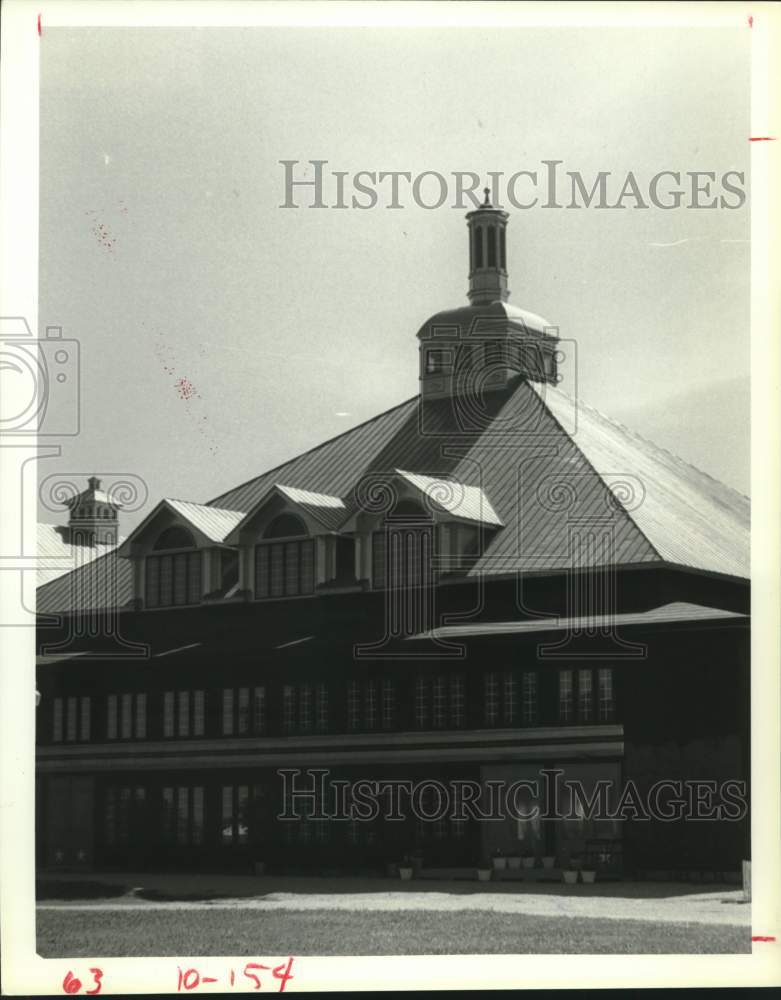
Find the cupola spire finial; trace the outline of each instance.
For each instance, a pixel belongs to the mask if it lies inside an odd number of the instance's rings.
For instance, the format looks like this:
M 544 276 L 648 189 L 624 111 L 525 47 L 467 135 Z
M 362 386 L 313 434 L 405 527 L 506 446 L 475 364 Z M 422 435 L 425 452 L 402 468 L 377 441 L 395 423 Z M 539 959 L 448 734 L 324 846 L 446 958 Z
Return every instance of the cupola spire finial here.
M 490 195 L 490 190 L 487 186 L 484 190 L 485 199 L 481 207 L 484 208 L 491 208 Z

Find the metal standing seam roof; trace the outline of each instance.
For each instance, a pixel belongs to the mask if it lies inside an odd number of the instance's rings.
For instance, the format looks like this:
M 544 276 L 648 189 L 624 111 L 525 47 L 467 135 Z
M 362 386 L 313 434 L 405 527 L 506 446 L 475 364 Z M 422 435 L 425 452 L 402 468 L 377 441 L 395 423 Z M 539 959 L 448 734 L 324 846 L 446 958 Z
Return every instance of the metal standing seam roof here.
M 386 482 L 404 469 L 407 475 L 469 484 L 482 492 L 504 529 L 495 533 L 469 574 L 488 575 L 519 571 L 548 571 L 597 566 L 662 562 L 747 578 L 749 574 L 749 500 L 740 494 L 553 387 L 519 380 L 507 391 L 492 394 L 483 427 L 469 435 L 454 425 L 450 401 L 414 398 L 215 499 L 210 505 L 251 507 L 276 480 L 298 489 L 343 497 L 349 512 L 356 511 L 371 484 Z
M 115 548 L 100 554 L 87 563 L 36 588 L 36 610 L 38 614 L 55 614 L 124 606 L 133 599 L 133 570 L 130 561 L 119 556 Z
M 40 587 L 72 571 L 79 566 L 91 561 L 112 550 L 124 541 L 124 536 L 118 536 L 116 544 L 97 544 L 93 546 L 73 545 L 70 540 L 70 526 L 39 522 L 37 526 L 36 547 L 36 556 L 38 563 L 36 574 L 36 586 Z
M 434 638 L 484 637 L 555 631 L 577 631 L 588 632 L 626 625 L 648 625 L 669 623 L 723 620 L 749 618 L 745 614 L 684 602 L 675 602 L 649 610 L 611 615 L 602 615 L 571 617 L 555 617 L 522 621 L 478 622 L 461 625 L 443 626 L 408 638 L 414 640 Z
M 163 501 L 183 517 L 194 527 L 210 540 L 216 543 L 223 543 L 225 539 L 236 526 L 245 516 L 244 512 L 232 509 L 226 509 L 174 499 L 167 498 Z
M 467 485 L 454 479 L 444 479 L 408 472 L 399 469 L 395 471 L 423 494 L 427 503 L 432 509 L 447 513 L 459 518 L 500 527 L 504 524 L 496 513 L 481 487 Z

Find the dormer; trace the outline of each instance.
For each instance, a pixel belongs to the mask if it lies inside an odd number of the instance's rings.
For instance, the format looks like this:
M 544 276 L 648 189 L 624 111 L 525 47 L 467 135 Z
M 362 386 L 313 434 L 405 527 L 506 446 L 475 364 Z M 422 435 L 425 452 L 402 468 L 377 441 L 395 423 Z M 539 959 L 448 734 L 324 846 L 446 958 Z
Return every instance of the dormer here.
M 219 509 L 180 500 L 163 499 L 119 548 L 119 555 L 131 559 L 134 567 L 134 598 L 137 608 L 152 609 L 196 605 L 204 601 L 231 598 L 238 590 L 238 551 L 225 543 L 225 538 L 244 516 L 243 512 Z
M 356 540 L 356 559 L 358 576 L 374 589 L 390 587 L 423 585 L 450 575 L 462 575 L 470 570 L 503 523 L 481 486 L 465 484 L 447 475 L 415 473 L 396 468 L 391 475 L 368 476 L 354 491 L 351 517 L 342 525 L 342 531 L 352 533 Z
M 240 551 L 240 591 L 255 600 L 268 600 L 311 596 L 320 590 L 356 587 L 354 540 L 338 531 L 347 513 L 344 501 L 339 497 L 276 483 L 270 485 L 256 505 L 232 531 L 227 541 Z

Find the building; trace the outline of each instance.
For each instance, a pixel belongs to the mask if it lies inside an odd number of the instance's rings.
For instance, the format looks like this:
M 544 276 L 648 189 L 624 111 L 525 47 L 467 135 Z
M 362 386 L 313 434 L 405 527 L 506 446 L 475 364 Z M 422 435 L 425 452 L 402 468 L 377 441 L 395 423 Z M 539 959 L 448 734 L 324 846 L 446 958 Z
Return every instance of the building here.
M 562 344 L 547 321 L 509 303 L 505 214 L 486 203 L 469 215 L 469 304 L 431 317 L 418 332 L 421 394 L 203 504 L 165 497 L 118 546 L 42 589 L 38 686 L 38 862 L 43 867 L 250 869 L 258 861 L 278 870 L 379 870 L 411 853 L 427 868 L 472 868 L 492 854 L 553 856 L 557 868 L 579 859 L 606 878 L 693 869 L 712 879 L 737 871 L 749 848 L 748 818 L 740 807 L 749 777 L 749 500 L 561 391 Z M 655 818 L 642 815 L 643 806 L 595 819 L 568 790 L 564 819 L 533 817 L 534 782 L 557 771 L 591 795 L 606 787 L 613 813 L 631 797 L 656 804 Z M 524 814 L 481 820 L 486 806 L 442 814 L 437 789 L 469 785 L 486 791 L 511 785 Z M 360 800 L 359 780 L 414 785 L 415 807 L 375 818 Z M 300 794 L 318 783 L 328 792 L 313 811 Z

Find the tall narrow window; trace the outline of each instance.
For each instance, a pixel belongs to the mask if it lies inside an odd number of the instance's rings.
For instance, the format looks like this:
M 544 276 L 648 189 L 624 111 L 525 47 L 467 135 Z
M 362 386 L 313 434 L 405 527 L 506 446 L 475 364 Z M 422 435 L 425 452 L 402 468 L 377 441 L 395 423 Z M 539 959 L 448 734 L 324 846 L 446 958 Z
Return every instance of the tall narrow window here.
M 591 721 L 593 717 L 593 703 L 592 670 L 578 670 L 578 717 L 579 721 Z
M 450 676 L 450 716 L 449 720 L 451 728 L 461 728 L 464 724 L 465 703 L 464 690 L 464 676 L 455 674 Z
M 193 694 L 193 736 L 203 736 L 205 729 L 205 692 L 202 690 L 196 690 Z
M 293 731 L 295 727 L 296 716 L 295 709 L 295 689 L 292 684 L 283 686 L 283 730 L 288 733 Z
M 328 731 L 329 726 L 328 703 L 328 689 L 325 683 L 319 683 L 316 687 L 316 707 L 315 728 L 318 733 L 323 733 Z
M 415 708 L 416 727 L 419 729 L 427 729 L 429 726 L 430 715 L 429 706 L 429 677 L 421 676 L 416 679 Z
M 370 679 L 366 681 L 365 692 L 365 724 L 367 729 L 375 729 L 377 726 L 378 708 L 377 699 L 377 684 L 375 679 Z
M 228 846 L 244 845 L 249 841 L 250 829 L 250 789 L 246 784 L 237 786 L 222 786 L 222 807 L 221 840 L 222 844 Z
M 147 734 L 146 709 L 146 699 L 147 697 L 145 693 L 137 693 L 136 698 L 135 729 L 134 734 L 136 739 L 145 739 Z
M 517 712 L 517 682 L 515 674 L 511 671 L 507 671 L 504 676 L 503 681 L 504 692 L 503 707 L 503 721 L 506 725 L 510 725 L 516 720 Z
M 477 226 L 474 231 L 475 249 L 475 268 L 479 269 L 483 267 L 483 230 L 481 226 Z
M 348 685 L 348 690 L 347 694 L 348 702 L 347 706 L 348 710 L 348 728 L 352 730 L 359 729 L 361 724 L 361 707 L 360 686 L 357 681 L 351 681 Z
M 178 691 L 177 722 L 177 737 L 188 737 L 190 734 L 190 695 L 188 691 Z
M 573 674 L 572 670 L 563 670 L 559 672 L 559 716 L 561 721 L 567 722 L 572 720 L 574 713 Z
M 506 270 L 506 232 L 504 227 L 500 227 L 499 232 L 499 265 L 502 270 Z
M 247 735 L 250 730 L 250 707 L 249 688 L 243 687 L 238 689 L 238 735 Z
M 168 691 L 164 693 L 164 710 L 163 714 L 164 726 L 164 737 L 174 737 L 174 717 L 175 713 L 174 706 L 174 692 Z
M 298 728 L 300 732 L 310 732 L 312 729 L 313 721 L 312 688 L 311 684 L 300 684 L 298 694 Z
M 107 698 L 107 739 L 112 740 L 118 738 L 117 715 L 118 698 L 116 694 L 110 694 Z
M 488 267 L 496 267 L 496 228 L 490 225 L 487 229 L 487 261 Z
M 524 671 L 522 677 L 522 721 L 524 725 L 536 725 L 538 717 L 537 694 L 537 676 L 536 672 Z
M 121 695 L 121 725 L 120 730 L 122 739 L 131 739 L 133 730 L 132 725 L 132 696 L 129 692 Z
M 446 680 L 445 676 L 436 676 L 433 682 L 433 724 L 434 728 L 445 728 L 447 719 Z
M 222 729 L 223 735 L 233 735 L 234 731 L 234 694 L 233 689 L 223 689 L 223 720 Z
M 80 711 L 79 734 L 79 739 L 85 741 L 90 739 L 91 709 L 90 697 L 85 696 L 80 698 Z
M 484 715 L 486 724 L 491 726 L 497 724 L 499 716 L 499 681 L 498 674 L 494 672 L 489 672 L 484 677 Z
M 396 723 L 396 695 L 394 681 L 390 678 L 385 678 L 382 682 L 382 728 L 387 730 L 395 728 Z
M 77 740 L 77 725 L 78 699 L 75 697 L 68 697 L 66 704 L 66 740 L 70 742 Z
M 253 721 L 254 733 L 259 734 L 265 732 L 266 728 L 266 710 L 265 687 L 255 687 L 253 696 L 254 700 Z
M 613 687 L 613 672 L 611 668 L 600 668 L 598 672 L 599 698 L 599 721 L 612 721 L 614 717 L 615 711 Z
M 53 708 L 53 723 L 52 736 L 53 742 L 61 742 L 63 739 L 63 699 L 60 697 L 54 699 Z

